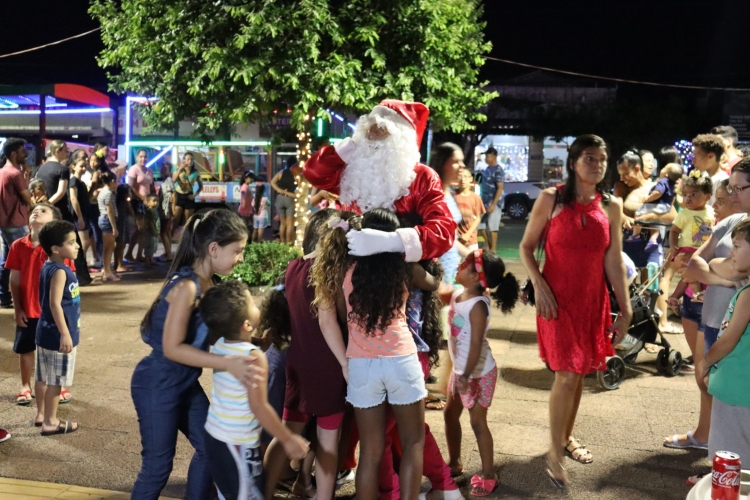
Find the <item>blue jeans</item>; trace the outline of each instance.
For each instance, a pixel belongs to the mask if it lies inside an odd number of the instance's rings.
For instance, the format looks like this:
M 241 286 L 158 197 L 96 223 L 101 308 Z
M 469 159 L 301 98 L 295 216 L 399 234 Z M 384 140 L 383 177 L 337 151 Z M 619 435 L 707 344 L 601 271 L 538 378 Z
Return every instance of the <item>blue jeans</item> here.
M 200 500 L 210 498 L 212 479 L 205 448 L 205 426 L 209 405 L 209 401 L 197 379 L 201 371 L 168 360 L 154 352 L 137 365 L 131 381 L 131 392 L 139 423 L 142 448 L 142 467 L 138 475 L 131 494 L 132 500 L 156 500 L 167 483 L 172 469 L 178 433 L 182 432 L 189 440 L 195 451 L 188 470 L 187 487 L 187 499 Z
M 9 250 L 13 242 L 29 234 L 29 230 L 28 226 L 22 226 L 20 227 L 10 227 L 0 228 L 0 304 L 5 305 L 12 303 L 12 298 L 9 286 L 9 282 L 10 270 L 5 269 L 5 264 Z

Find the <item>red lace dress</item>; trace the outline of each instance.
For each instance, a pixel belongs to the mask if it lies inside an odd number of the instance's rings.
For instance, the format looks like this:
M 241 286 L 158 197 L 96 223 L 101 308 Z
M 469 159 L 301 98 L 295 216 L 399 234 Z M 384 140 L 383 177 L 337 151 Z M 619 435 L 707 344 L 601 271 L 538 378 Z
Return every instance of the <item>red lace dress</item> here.
M 609 300 L 605 281 L 604 256 L 610 242 L 610 226 L 607 216 L 601 208 L 601 195 L 597 195 L 594 201 L 584 205 L 574 202 L 572 206 L 566 205 L 558 215 L 551 220 L 545 247 L 546 258 L 542 273 L 557 302 L 557 319 L 546 320 L 537 316 L 538 343 L 541 357 L 553 371 L 566 371 L 582 374 L 586 374 L 604 369 L 607 356 L 615 354 L 610 342 L 606 337 L 606 329 L 611 325 Z

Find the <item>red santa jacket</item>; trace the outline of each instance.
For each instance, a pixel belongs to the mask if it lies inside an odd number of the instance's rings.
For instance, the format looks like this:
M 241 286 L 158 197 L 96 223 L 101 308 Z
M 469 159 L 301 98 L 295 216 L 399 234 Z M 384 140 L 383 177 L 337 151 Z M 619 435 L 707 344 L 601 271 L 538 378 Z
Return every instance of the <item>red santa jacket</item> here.
M 411 262 L 440 257 L 453 246 L 457 226 L 444 200 L 444 194 L 441 181 L 436 172 L 427 166 L 420 163 L 415 166 L 416 177 L 409 189 L 409 194 L 395 201 L 394 205 L 397 215 L 403 216 L 416 213 L 421 217 L 423 223 L 413 229 L 399 229 L 399 235 L 403 241 L 406 252 L 406 260 Z M 335 148 L 328 145 L 315 153 L 305 164 L 303 170 L 304 177 L 315 187 L 339 195 L 340 179 L 346 164 Z M 348 208 L 360 212 L 357 206 Z

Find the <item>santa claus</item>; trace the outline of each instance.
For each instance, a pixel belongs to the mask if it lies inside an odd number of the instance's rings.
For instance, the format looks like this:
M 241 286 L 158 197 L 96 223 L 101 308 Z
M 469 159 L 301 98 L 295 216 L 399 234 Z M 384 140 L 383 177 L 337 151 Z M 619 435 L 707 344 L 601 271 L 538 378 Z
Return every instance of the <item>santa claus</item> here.
M 368 114 L 359 118 L 353 136 L 318 151 L 304 164 L 303 175 L 315 187 L 338 195 L 343 208 L 360 213 L 375 208 L 393 209 L 399 216 L 418 214 L 423 223 L 413 228 L 402 228 L 393 233 L 369 229 L 347 232 L 350 254 L 360 256 L 389 252 L 404 253 L 407 262 L 439 257 L 452 247 L 456 231 L 456 224 L 445 202 L 441 180 L 435 171 L 420 162 L 419 146 L 428 120 L 429 110 L 424 104 L 385 99 Z

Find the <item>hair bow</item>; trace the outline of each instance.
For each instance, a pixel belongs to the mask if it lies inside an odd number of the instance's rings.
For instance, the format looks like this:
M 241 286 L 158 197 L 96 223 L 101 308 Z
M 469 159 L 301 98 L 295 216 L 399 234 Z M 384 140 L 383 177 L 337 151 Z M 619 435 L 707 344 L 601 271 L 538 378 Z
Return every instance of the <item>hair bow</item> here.
M 328 228 L 331 229 L 340 228 L 346 232 L 350 229 L 348 222 L 344 220 L 339 217 L 332 217 L 327 223 Z
M 694 178 L 699 179 L 702 177 L 702 173 L 700 170 L 696 169 L 695 169 L 690 172 L 689 177 L 693 177 Z

